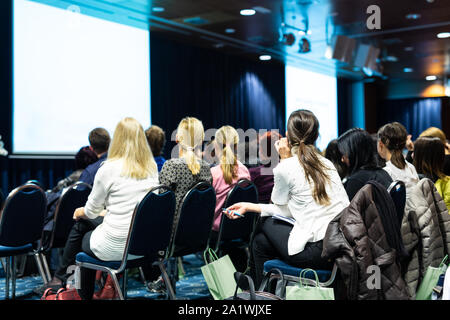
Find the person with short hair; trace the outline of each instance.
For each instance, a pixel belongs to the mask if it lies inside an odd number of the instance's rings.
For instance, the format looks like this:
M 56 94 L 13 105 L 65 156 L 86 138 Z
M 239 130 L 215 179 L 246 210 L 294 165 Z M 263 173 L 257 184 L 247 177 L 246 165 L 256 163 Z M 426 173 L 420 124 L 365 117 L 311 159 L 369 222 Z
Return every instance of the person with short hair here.
M 166 160 L 162 155 L 162 152 L 164 148 L 166 141 L 165 133 L 161 127 L 153 125 L 145 131 L 146 137 L 158 167 L 158 172 L 160 172 Z
M 84 182 L 90 185 L 93 185 L 96 173 L 102 164 L 107 158 L 107 154 L 111 139 L 109 134 L 107 130 L 103 128 L 94 128 L 89 134 L 89 140 L 90 146 L 97 156 L 98 160 L 94 163 L 90 165 L 84 170 L 79 179 L 79 181 Z

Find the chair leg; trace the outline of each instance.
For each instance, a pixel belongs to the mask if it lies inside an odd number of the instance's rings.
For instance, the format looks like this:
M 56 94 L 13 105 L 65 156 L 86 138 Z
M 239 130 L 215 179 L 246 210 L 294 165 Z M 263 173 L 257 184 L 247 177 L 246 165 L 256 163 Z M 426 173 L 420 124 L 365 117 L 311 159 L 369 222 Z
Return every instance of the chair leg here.
M 141 280 L 147 288 L 147 286 L 148 284 L 143 271 L 142 267 L 139 267 L 139 271 L 141 279 Z
M 166 270 L 163 262 L 162 261 L 158 261 L 157 263 L 160 269 L 162 277 L 166 286 L 168 298 L 171 300 L 176 300 L 176 296 L 175 291 L 172 285 L 171 280 Z
M 124 297 L 118 281 L 117 276 L 115 273 L 110 273 L 111 279 L 112 279 L 118 293 L 119 297 L 120 300 L 124 300 Z
M 49 280 L 50 282 L 52 278 L 48 264 L 46 256 L 42 253 L 39 254 L 39 255 L 43 264 L 43 265 L 48 282 Z
M 124 300 L 128 299 L 127 298 L 127 286 L 128 270 L 125 270 L 123 273 L 122 285 L 122 289 Z
M 44 271 L 41 260 L 40 259 L 39 253 L 34 253 L 35 260 L 41 277 L 42 277 L 45 286 L 50 280 L 48 279 L 47 278 L 46 273 Z
M 15 299 L 16 287 L 16 260 L 14 256 L 12 256 L 11 259 L 11 274 L 12 286 L 11 284 L 12 290 L 12 297 L 13 301 Z
M 5 300 L 9 300 L 9 293 L 10 275 L 10 257 L 7 257 L 6 260 L 5 278 Z

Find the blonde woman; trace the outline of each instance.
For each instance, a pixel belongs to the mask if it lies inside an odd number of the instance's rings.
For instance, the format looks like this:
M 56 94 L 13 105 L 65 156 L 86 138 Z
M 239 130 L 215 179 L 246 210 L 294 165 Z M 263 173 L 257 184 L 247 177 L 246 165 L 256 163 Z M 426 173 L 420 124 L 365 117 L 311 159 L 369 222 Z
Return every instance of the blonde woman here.
M 182 199 L 189 189 L 196 183 L 201 181 L 212 182 L 212 178 L 209 164 L 200 158 L 201 149 L 204 138 L 204 130 L 202 122 L 193 117 L 185 117 L 179 124 L 176 135 L 176 140 L 179 150 L 179 157 L 170 159 L 165 162 L 159 176 L 160 183 L 171 187 L 175 191 L 177 205 L 176 210 L 178 211 L 179 206 Z M 174 219 L 178 221 L 177 214 Z
M 222 209 L 228 193 L 238 180 L 245 178 L 250 180 L 250 175 L 249 171 L 241 162 L 237 160 L 236 151 L 239 140 L 238 132 L 231 126 L 223 126 L 216 132 L 214 141 L 215 147 L 215 153 L 218 157 L 220 164 L 210 169 L 213 179 L 213 186 L 216 192 L 216 206 L 213 227 L 214 232 L 219 230 L 222 213 Z
M 108 158 L 99 169 L 95 177 L 92 191 L 85 206 L 76 210 L 74 214 L 75 223 L 68 238 L 60 266 L 55 275 L 63 283 L 67 279 L 66 270 L 68 266 L 74 264 L 76 253 L 83 251 L 95 258 L 106 261 L 116 261 L 122 259 L 134 208 L 150 189 L 158 184 L 158 175 L 157 166 L 147 142 L 144 131 L 139 122 L 132 118 L 124 118 L 117 126 L 108 153 Z M 78 292 L 82 299 L 91 299 L 94 291 L 95 270 L 81 269 L 81 288 Z

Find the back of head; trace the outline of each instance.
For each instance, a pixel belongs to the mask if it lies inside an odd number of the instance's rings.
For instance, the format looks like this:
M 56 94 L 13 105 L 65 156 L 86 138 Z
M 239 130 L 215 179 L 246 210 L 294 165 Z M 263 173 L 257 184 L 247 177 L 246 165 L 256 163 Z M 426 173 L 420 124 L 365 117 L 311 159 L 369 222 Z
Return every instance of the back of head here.
M 152 152 L 154 157 L 160 156 L 164 147 L 166 141 L 165 134 L 165 133 L 159 126 L 153 125 L 145 131 L 146 136 L 147 140 Z
M 110 144 L 111 140 L 110 136 L 107 130 L 103 128 L 94 128 L 89 134 L 89 141 L 90 145 L 95 153 L 98 155 L 107 152 Z
M 177 139 L 179 145 L 183 151 L 182 157 L 186 160 L 188 167 L 193 175 L 197 175 L 199 173 L 201 168 L 200 161 L 195 152 L 198 147 L 201 147 L 204 139 L 204 129 L 203 125 L 201 121 L 193 117 L 187 117 L 182 119 L 178 126 L 176 135 Z
M 315 147 L 315 143 L 319 135 L 319 122 L 315 115 L 310 110 L 299 110 L 292 112 L 288 120 L 287 129 L 287 137 L 293 153 L 297 154 L 300 164 L 304 170 L 307 180 L 315 186 L 312 192 L 314 200 L 321 205 L 327 205 L 330 203 L 330 199 L 326 191 L 326 184 L 330 182 L 330 178 L 327 173 L 327 168 L 320 159 L 319 153 Z
M 376 150 L 369 133 L 363 129 L 357 128 L 352 128 L 341 135 L 338 139 L 338 147 L 339 151 L 342 155 L 347 157 L 349 161 L 348 172 L 350 175 L 361 169 L 370 169 L 377 168 L 375 157 Z
M 75 156 L 75 160 L 76 170 L 80 170 L 84 169 L 91 164 L 97 161 L 98 160 L 97 155 L 90 147 L 86 146 L 87 147 L 82 147 L 77 153 Z
M 420 137 L 436 137 L 440 139 L 445 146 L 446 140 L 446 136 L 444 132 L 440 129 L 436 127 L 429 127 L 429 128 L 422 132 L 419 136 Z
M 281 139 L 283 137 L 276 131 L 269 131 L 262 135 L 259 139 L 259 156 L 262 161 L 271 159 L 275 154 L 278 157 L 275 146 L 275 142 Z
M 233 180 L 237 177 L 237 159 L 236 152 L 237 146 L 239 142 L 239 136 L 237 132 L 233 127 L 229 126 L 224 126 L 217 130 L 215 136 L 215 140 L 216 148 L 221 149 L 220 165 L 223 173 L 224 179 L 227 184 L 232 184 Z
M 406 166 L 406 162 L 403 156 L 403 149 L 405 148 L 407 139 L 407 132 L 405 127 L 401 123 L 397 122 L 392 122 L 394 123 L 389 123 L 381 127 L 378 132 L 378 137 L 381 141 L 391 153 L 391 163 L 395 166 L 400 169 L 404 169 Z
M 337 139 L 332 139 L 329 143 L 325 151 L 325 158 L 326 158 L 332 162 L 336 169 L 341 179 L 343 179 L 346 175 L 346 168 L 342 162 L 342 155 L 339 151 L 338 147 L 338 143 Z
M 123 176 L 138 179 L 144 179 L 157 173 L 157 166 L 154 160 L 149 146 L 147 142 L 143 128 L 138 121 L 132 118 L 126 118 L 121 120 L 116 127 L 109 151 L 108 160 L 115 160 L 122 159 L 124 162 L 122 173 Z
M 436 179 L 446 177 L 443 173 L 443 169 L 445 158 L 445 150 L 444 145 L 441 140 L 437 137 L 428 137 L 424 136 L 418 138 L 414 144 L 413 163 L 415 167 L 418 174 L 422 174 L 434 181 Z

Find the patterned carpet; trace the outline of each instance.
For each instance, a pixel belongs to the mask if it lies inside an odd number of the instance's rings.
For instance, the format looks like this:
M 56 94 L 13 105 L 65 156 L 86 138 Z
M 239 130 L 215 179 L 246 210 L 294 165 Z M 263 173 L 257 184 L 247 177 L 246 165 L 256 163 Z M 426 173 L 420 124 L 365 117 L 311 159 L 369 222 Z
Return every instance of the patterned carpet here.
M 184 277 L 177 282 L 176 289 L 177 299 L 185 300 L 206 299 L 212 299 L 200 268 L 205 263 L 195 255 L 190 255 L 183 258 L 183 266 L 186 273 Z M 43 284 L 41 276 L 29 276 L 16 279 L 16 299 L 27 300 L 39 300 L 40 296 L 36 295 L 32 290 L 39 287 Z M 155 300 L 164 299 L 164 296 L 156 293 L 152 293 L 148 291 L 137 275 L 128 277 L 127 290 L 128 299 L 150 299 Z M 0 300 L 5 300 L 5 282 L 4 271 L 0 266 Z M 10 296 L 11 294 L 11 284 L 10 286 Z

